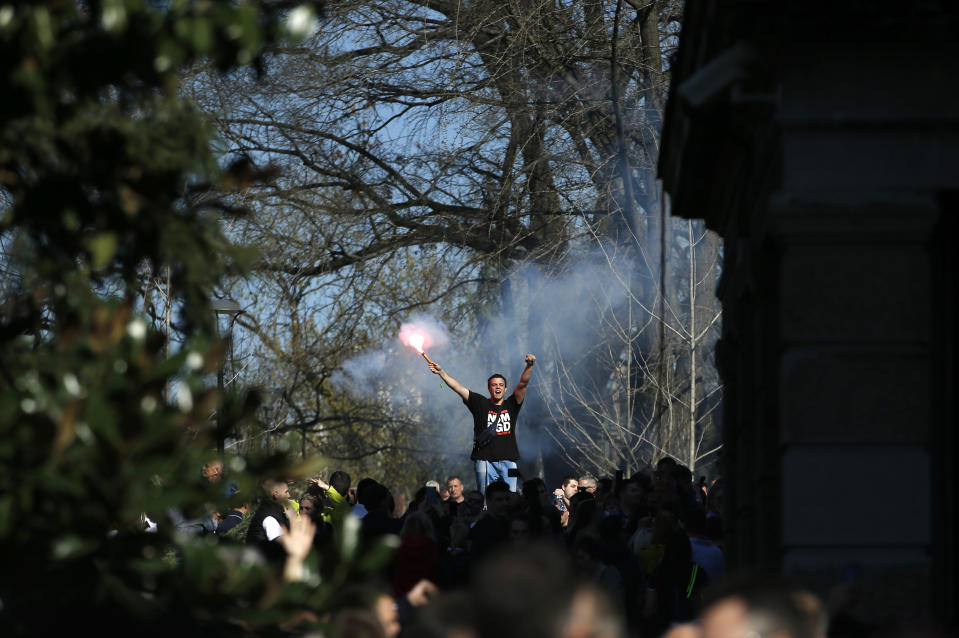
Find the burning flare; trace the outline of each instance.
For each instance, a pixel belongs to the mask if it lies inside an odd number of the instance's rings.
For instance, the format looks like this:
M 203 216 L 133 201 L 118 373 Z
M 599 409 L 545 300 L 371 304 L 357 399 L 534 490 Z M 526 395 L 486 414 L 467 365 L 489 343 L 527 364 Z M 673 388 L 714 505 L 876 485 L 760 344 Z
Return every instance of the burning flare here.
M 425 353 L 424 348 L 432 344 L 432 340 L 429 335 L 420 328 L 409 324 L 404 324 L 401 328 L 399 336 L 400 340 L 406 345 L 413 348 L 425 358 L 428 363 L 432 364 L 433 362 Z
M 421 334 L 418 333 L 409 335 L 409 345 L 415 349 L 422 354 L 424 353 L 424 348 L 425 336 Z

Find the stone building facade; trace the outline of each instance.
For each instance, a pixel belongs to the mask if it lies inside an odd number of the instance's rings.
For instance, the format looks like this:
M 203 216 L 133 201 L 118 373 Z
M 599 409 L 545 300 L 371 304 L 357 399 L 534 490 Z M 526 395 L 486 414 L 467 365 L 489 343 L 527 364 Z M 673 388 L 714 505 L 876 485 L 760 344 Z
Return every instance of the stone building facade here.
M 928 615 L 956 627 L 957 589 L 957 432 L 956 393 L 959 206 L 959 8 L 953 2 L 789 2 L 781 0 L 704 0 L 687 3 L 680 49 L 675 61 L 661 149 L 660 175 L 676 216 L 702 218 L 724 238 L 724 272 L 718 291 L 724 310 L 723 336 L 716 355 L 726 389 L 723 470 L 727 483 L 728 559 L 734 568 L 786 573 L 834 597 L 844 587 L 858 591 L 857 614 L 871 622 Z

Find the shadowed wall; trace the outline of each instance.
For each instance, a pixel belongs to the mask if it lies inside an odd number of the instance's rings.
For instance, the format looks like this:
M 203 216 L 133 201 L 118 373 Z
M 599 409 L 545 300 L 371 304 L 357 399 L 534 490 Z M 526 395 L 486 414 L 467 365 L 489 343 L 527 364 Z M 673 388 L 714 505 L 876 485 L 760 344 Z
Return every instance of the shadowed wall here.
M 680 51 L 675 61 L 659 171 L 673 202 L 673 215 L 703 219 L 724 237 L 724 275 L 718 293 L 723 303 L 724 331 L 716 353 L 725 386 L 724 457 L 729 560 L 734 568 L 781 572 L 800 578 L 828 597 L 858 592 L 848 612 L 878 627 L 891 620 L 934 618 L 952 627 L 956 621 L 956 416 L 954 404 L 956 349 L 956 194 L 959 190 L 959 48 L 954 37 L 959 17 L 952 3 L 831 3 L 735 2 L 688 2 Z

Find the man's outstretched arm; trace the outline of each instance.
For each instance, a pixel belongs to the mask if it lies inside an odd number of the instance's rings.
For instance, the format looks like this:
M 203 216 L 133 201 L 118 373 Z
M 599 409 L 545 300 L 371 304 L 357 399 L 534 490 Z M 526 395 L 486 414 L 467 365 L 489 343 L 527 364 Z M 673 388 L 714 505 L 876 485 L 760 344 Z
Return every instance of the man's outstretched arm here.
M 431 361 L 429 365 L 430 370 L 435 374 L 438 374 L 441 378 L 451 389 L 462 397 L 464 401 L 468 399 L 469 394 L 469 390 L 446 372 L 441 366 L 436 363 Z
M 533 365 L 535 364 L 536 358 L 534 354 L 526 354 L 525 360 L 526 366 L 514 391 L 514 395 L 518 404 L 522 404 L 524 402 L 528 384 L 531 377 Z

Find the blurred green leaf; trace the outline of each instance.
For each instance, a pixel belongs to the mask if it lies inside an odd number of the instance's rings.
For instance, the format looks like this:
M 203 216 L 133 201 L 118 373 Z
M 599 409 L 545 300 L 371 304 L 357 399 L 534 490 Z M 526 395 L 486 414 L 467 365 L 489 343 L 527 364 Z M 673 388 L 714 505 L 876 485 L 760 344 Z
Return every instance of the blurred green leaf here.
M 104 232 L 96 234 L 89 239 L 88 243 L 91 254 L 93 267 L 98 270 L 103 269 L 114 257 L 117 247 L 116 234 L 108 232 Z
M 223 231 L 223 200 L 238 183 L 224 180 L 211 148 L 210 125 L 194 106 L 178 96 L 180 74 L 187 67 L 212 60 L 223 70 L 234 68 L 237 58 L 257 62 L 265 45 L 282 41 L 284 14 L 267 2 L 143 2 L 136 0 L 103 0 L 98 3 L 55 2 L 3 4 L 0 13 L 0 178 L 4 199 L 0 230 L 16 244 L 6 265 L 17 279 L 0 298 L 0 441 L 0 561 L 6 573 L 17 574 L 17 587 L 0 586 L 5 636 L 49 635 L 69 624 L 117 634 L 197 632 L 225 634 L 226 618 L 262 628 L 313 604 L 322 594 L 284 585 L 274 568 L 233 547 L 177 534 L 167 514 L 175 508 L 191 516 L 226 504 L 223 486 L 210 486 L 198 473 L 216 445 L 212 416 L 225 429 L 252 417 L 253 393 L 229 392 L 221 397 L 209 374 L 224 362 L 225 346 L 216 331 L 209 300 L 226 267 L 235 269 L 255 258 L 255 248 L 233 246 Z M 229 464 L 230 480 L 251 497 L 260 478 L 268 474 L 293 475 L 311 468 L 288 468 L 285 454 L 273 454 Z M 169 305 L 171 332 L 155 315 L 159 298 Z M 50 600 L 57 600 L 58 614 L 36 614 Z M 146 516 L 158 523 L 156 534 L 142 533 Z M 188 352 L 200 356 L 201 367 L 187 365 Z M 351 573 L 351 567 L 335 564 L 328 567 Z

